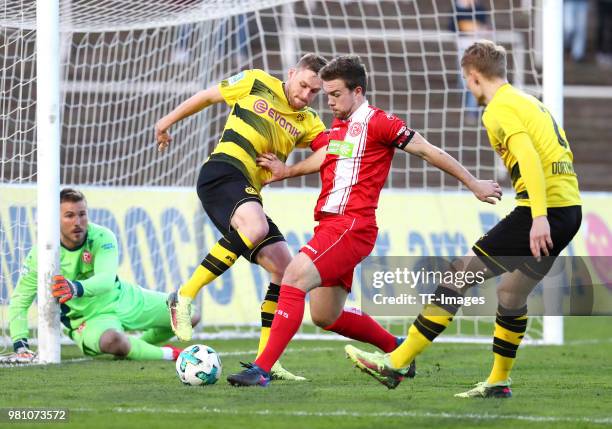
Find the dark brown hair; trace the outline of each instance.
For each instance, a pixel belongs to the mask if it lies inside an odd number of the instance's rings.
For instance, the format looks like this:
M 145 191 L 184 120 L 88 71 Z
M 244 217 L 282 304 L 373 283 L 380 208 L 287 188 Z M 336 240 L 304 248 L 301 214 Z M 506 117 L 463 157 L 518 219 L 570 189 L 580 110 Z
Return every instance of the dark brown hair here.
M 358 86 L 362 88 L 364 95 L 366 91 L 367 81 L 367 75 L 365 67 L 361 61 L 359 56 L 353 55 L 349 55 L 345 56 L 339 56 L 328 63 L 319 73 L 322 80 L 327 81 L 338 79 L 344 80 L 346 86 L 349 90 L 353 90 Z
M 499 78 L 506 79 L 506 70 L 507 64 L 506 55 L 506 51 L 504 47 L 488 40 L 482 40 L 474 43 L 466 49 L 461 60 L 461 67 L 467 70 L 471 68 L 481 73 L 486 78 Z

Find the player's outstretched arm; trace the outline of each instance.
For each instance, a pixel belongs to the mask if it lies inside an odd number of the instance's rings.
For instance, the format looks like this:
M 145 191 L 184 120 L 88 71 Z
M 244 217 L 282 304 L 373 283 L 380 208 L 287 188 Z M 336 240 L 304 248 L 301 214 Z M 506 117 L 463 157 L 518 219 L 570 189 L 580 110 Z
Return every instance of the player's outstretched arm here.
M 29 335 L 28 316 L 28 311 L 37 294 L 37 257 L 36 250 L 34 247 L 25 259 L 17 285 L 12 293 L 8 307 L 8 312 L 9 330 L 11 338 L 15 344 L 19 340 L 25 340 L 26 344 Z M 18 351 L 16 346 L 15 351 Z
M 211 105 L 224 101 L 218 86 L 216 86 L 200 91 L 179 105 L 171 112 L 159 120 L 155 126 L 155 136 L 159 151 L 165 150 L 168 146 L 171 140 L 168 130 L 172 125 L 191 115 L 192 115 Z
M 455 177 L 474 193 L 479 200 L 491 204 L 495 204 L 496 200 L 501 200 L 502 192 L 501 188 L 498 183 L 491 180 L 481 180 L 477 179 L 455 159 L 445 151 L 431 144 L 416 132 L 411 141 L 405 146 L 404 151 L 420 157 L 430 164 Z
M 318 172 L 326 156 L 326 146 L 325 146 L 318 149 L 307 158 L 293 165 L 288 166 L 277 158 L 275 154 L 267 153 L 260 155 L 257 159 L 257 165 L 267 169 L 272 173 L 272 177 L 264 182 L 264 185 L 289 178 L 296 177 L 313 173 Z

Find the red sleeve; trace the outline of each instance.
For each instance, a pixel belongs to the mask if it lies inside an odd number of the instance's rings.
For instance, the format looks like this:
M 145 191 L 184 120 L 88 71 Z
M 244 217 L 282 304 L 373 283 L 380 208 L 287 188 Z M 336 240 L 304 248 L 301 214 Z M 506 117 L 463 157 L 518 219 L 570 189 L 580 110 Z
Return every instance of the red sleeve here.
M 322 147 L 327 146 L 329 143 L 329 134 L 327 130 L 318 134 L 312 141 L 310 145 L 310 149 L 311 148 L 313 152 L 316 151 Z
M 408 127 L 407 126 L 404 121 L 391 114 L 387 114 L 381 111 L 374 119 L 376 120 L 375 127 L 379 141 L 386 145 L 392 145 L 402 150 L 411 141 L 415 133 L 416 132 Z

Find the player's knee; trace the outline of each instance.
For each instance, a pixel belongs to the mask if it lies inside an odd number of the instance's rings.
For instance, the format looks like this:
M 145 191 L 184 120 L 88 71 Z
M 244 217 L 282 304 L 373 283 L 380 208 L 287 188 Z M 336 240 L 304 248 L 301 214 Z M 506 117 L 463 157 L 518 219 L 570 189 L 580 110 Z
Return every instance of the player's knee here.
M 298 254 L 289 265 L 285 271 L 282 280 L 282 284 L 289 285 L 307 292 L 320 284 L 320 278 L 318 277 L 318 273 L 310 261 L 308 259 L 308 264 L 303 262 L 304 258 L 308 258 L 305 256 L 301 257 L 302 254 Z
M 500 287 L 497 291 L 498 302 L 502 307 L 511 309 L 520 308 L 526 305 L 528 295 L 516 291 L 511 288 L 506 288 Z
M 335 307 L 337 306 L 331 306 L 326 303 L 319 302 L 320 296 L 319 299 L 312 298 L 310 304 L 310 310 L 312 322 L 317 326 L 321 328 L 326 329 L 333 325 L 340 316 L 343 310 L 343 306 Z
M 247 237 L 253 244 L 257 244 L 264 240 L 267 235 L 269 231 L 269 226 L 267 222 L 252 222 L 245 225 L 238 230 Z
M 330 326 L 334 323 L 337 318 L 338 317 L 333 317 L 332 315 L 314 312 L 313 313 L 311 309 L 311 317 L 313 324 L 314 324 L 319 327 L 324 329 Z
M 256 262 L 269 272 L 273 276 L 277 277 L 277 281 L 281 280 L 287 267 L 290 263 L 292 258 L 288 248 L 286 242 L 282 241 L 265 246 L 257 253 Z
M 259 222 L 253 226 L 253 230 L 252 233 L 254 237 L 254 241 L 259 243 L 260 242 L 264 240 L 267 235 L 269 231 L 269 226 L 267 222 L 268 221 L 264 222 Z
M 130 345 L 129 341 L 125 335 L 121 333 L 114 330 L 109 330 L 104 332 L 100 338 L 100 350 L 104 353 L 112 354 L 116 356 L 124 357 L 128 354 L 130 349 Z
M 289 265 L 285 271 L 282 278 L 282 283 L 288 285 L 290 285 L 294 287 L 298 287 L 298 285 L 300 282 L 300 270 L 295 268 L 290 265 Z
M 452 279 L 443 283 L 444 286 L 463 295 L 466 290 L 476 285 L 481 285 L 485 279 L 482 271 L 478 271 L 475 267 L 478 266 L 479 261 L 474 257 L 464 257 L 462 258 L 455 258 L 450 262 L 449 271 L 453 274 Z
M 274 273 L 279 275 L 282 277 L 287 268 L 291 262 L 292 257 L 285 242 L 281 242 L 278 247 L 279 247 L 277 252 L 273 261 L 273 269 Z M 282 250 L 280 248 L 282 244 Z

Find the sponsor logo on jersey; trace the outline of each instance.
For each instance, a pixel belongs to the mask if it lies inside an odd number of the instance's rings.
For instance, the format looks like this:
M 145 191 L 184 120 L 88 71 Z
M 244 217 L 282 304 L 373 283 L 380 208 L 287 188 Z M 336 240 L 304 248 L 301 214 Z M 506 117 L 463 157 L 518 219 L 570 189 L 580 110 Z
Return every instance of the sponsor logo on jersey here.
M 265 100 L 261 99 L 259 99 L 254 102 L 253 109 L 256 113 L 260 114 L 264 114 L 268 109 L 269 108 L 268 104 Z
M 363 129 L 363 124 L 358 122 L 353 122 L 355 123 L 351 123 L 351 124 L 348 131 L 349 135 L 353 137 L 356 137 L 362 133 Z
M 257 99 L 253 105 L 253 111 L 258 114 L 263 116 L 267 115 L 269 117 L 277 124 L 288 132 L 294 137 L 298 137 L 300 133 L 296 126 L 295 126 L 290 122 L 280 113 L 273 108 L 269 107 L 268 103 L 262 99 Z
M 230 85 L 234 85 L 245 77 L 245 72 L 243 71 L 239 73 L 234 75 L 227 79 L 228 84 Z
M 258 195 L 258 193 L 256 189 L 250 186 L 245 188 L 245 192 L 252 195 Z
M 330 140 L 327 150 L 327 153 L 340 156 L 338 157 L 349 158 L 353 156 L 354 143 L 346 141 L 334 140 Z
M 315 255 L 318 254 L 318 251 L 311 246 L 307 244 L 305 244 L 304 247 L 306 248 L 315 254 Z
M 90 264 L 92 261 L 92 256 L 90 252 L 86 251 L 84 251 L 82 255 L 82 261 L 86 264 Z

